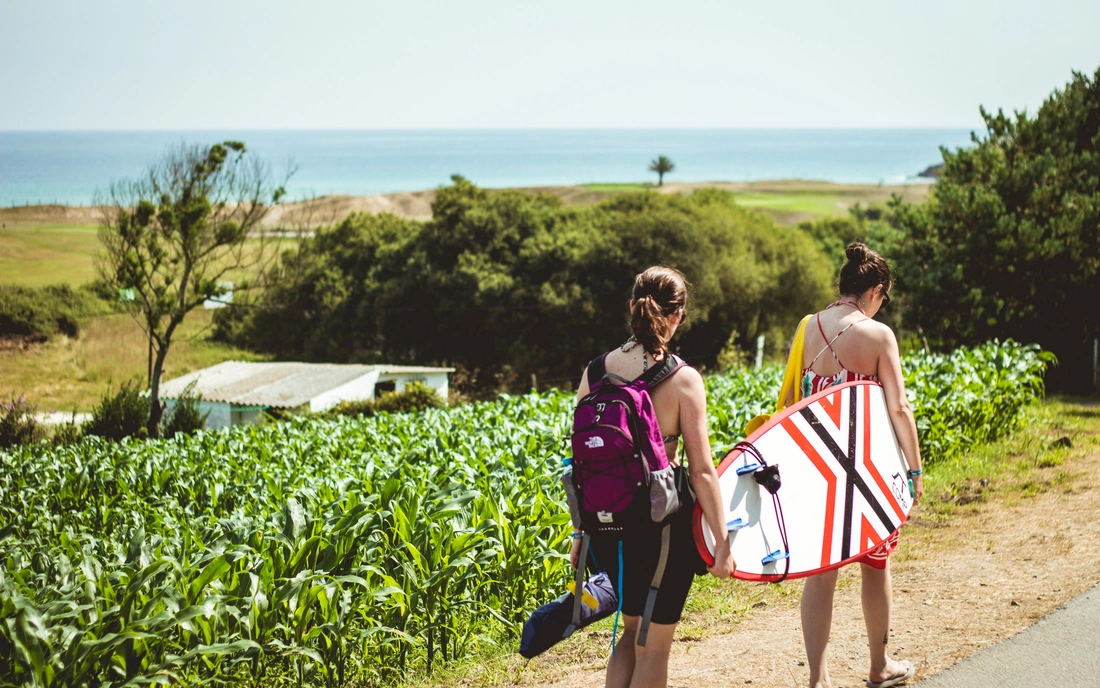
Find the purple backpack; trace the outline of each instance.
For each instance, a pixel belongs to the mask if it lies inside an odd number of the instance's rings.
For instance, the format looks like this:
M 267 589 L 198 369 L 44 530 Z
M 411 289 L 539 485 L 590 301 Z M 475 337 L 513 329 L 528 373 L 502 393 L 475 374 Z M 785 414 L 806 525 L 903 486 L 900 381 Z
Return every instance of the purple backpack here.
M 583 530 L 588 533 L 618 532 L 640 523 L 663 523 L 680 508 L 673 470 L 666 456 L 663 440 L 649 392 L 682 367 L 685 362 L 671 354 L 632 382 L 605 371 L 604 354 L 591 362 L 586 373 L 591 391 L 579 403 L 575 412 L 571 439 L 573 455 L 573 477 Z

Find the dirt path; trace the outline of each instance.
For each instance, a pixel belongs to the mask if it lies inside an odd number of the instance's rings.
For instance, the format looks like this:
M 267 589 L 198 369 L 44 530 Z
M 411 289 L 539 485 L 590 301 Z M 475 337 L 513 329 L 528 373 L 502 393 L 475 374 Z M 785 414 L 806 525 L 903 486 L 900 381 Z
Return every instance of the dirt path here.
M 1060 468 L 1042 469 L 1051 489 L 1032 497 L 1009 496 L 939 520 L 917 516 L 904 529 L 901 547 L 893 560 L 895 602 L 890 648 L 893 656 L 914 661 L 918 678 L 938 672 L 992 643 L 1020 632 L 1056 607 L 1100 581 L 1100 452 L 1095 451 Z M 669 686 L 802 686 L 808 684 L 797 601 L 799 596 L 793 593 L 752 614 L 731 633 L 711 635 L 699 641 L 679 632 L 671 662 Z M 835 599 L 830 666 L 834 686 L 863 686 L 867 668 L 866 636 L 860 606 L 857 566 L 843 570 Z M 553 654 L 541 667 L 534 663 L 510 678 L 520 685 L 565 687 L 601 685 L 606 652 L 571 660 Z M 792 581 L 793 592 L 800 592 L 801 583 Z M 693 620 L 687 615 L 684 628 Z

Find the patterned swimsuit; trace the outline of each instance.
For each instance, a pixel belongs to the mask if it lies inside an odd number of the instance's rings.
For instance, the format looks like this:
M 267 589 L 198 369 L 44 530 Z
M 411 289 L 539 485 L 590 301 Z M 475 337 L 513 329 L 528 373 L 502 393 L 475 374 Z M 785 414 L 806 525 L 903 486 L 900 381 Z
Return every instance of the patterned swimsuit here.
M 823 391 L 833 386 L 856 381 L 878 381 L 877 375 L 865 375 L 852 372 L 846 369 L 833 349 L 832 344 L 846 331 L 863 320 L 858 320 L 848 325 L 830 340 L 825 334 L 820 321 L 820 312 L 816 318 L 819 330 L 826 344 L 806 367 L 802 370 L 801 381 L 801 390 L 803 398 Z M 856 561 L 884 570 L 889 556 L 898 546 L 899 531 L 895 531 L 874 549 Z M 812 370 L 813 366 L 826 349 L 832 354 L 841 370 L 837 373 L 829 376 L 819 375 Z

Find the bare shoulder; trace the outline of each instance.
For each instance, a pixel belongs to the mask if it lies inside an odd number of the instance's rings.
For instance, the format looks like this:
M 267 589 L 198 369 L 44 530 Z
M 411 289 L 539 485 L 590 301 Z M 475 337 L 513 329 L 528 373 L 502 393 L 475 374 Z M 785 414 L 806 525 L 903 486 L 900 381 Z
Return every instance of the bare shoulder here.
M 860 323 L 859 327 L 863 329 L 863 334 L 868 337 L 881 344 L 888 344 L 892 343 L 896 345 L 896 338 L 893 330 L 888 326 L 880 322 L 869 319 Z
M 685 393 L 705 393 L 705 389 L 702 376 L 696 368 L 686 365 L 677 370 L 668 382 L 677 389 Z

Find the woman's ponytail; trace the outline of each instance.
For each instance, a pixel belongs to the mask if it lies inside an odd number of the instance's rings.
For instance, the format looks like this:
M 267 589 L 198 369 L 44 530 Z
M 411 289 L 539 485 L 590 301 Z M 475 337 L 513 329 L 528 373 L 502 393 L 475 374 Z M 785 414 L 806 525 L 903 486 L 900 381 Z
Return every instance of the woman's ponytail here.
M 631 330 L 634 337 L 646 351 L 655 356 L 666 354 L 673 330 L 670 320 L 672 315 L 686 307 L 687 297 L 687 285 L 683 275 L 672 268 L 653 266 L 636 276 L 632 294 Z

